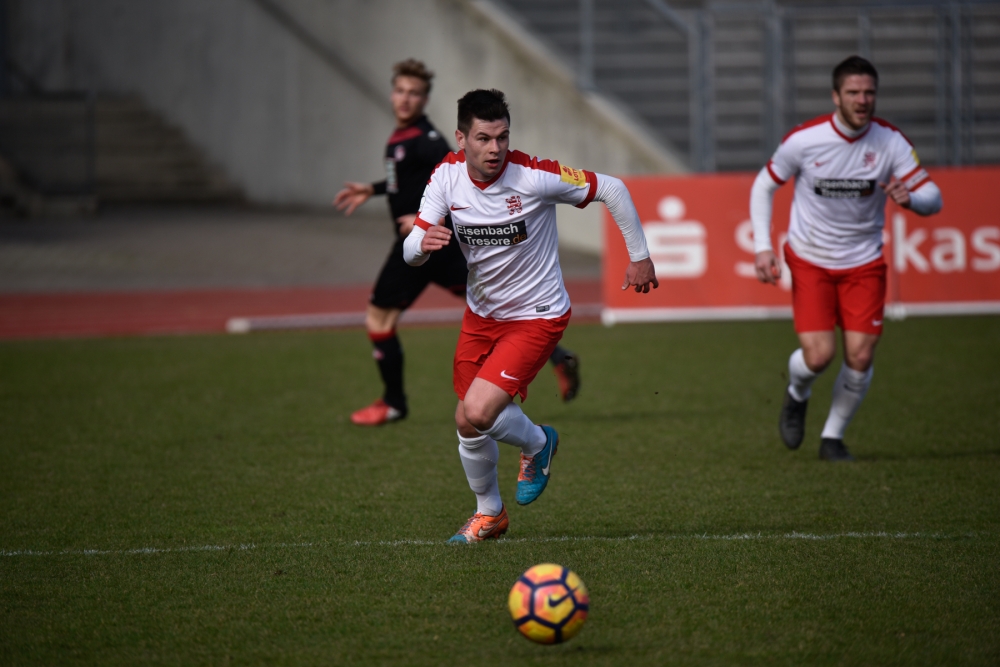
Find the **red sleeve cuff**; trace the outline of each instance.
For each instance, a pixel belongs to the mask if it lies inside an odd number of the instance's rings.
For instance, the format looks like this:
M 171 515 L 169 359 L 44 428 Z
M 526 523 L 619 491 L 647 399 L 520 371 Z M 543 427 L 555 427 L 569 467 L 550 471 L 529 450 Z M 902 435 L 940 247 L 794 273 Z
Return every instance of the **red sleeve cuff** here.
M 779 185 L 784 185 L 787 179 L 783 179 L 779 178 L 775 172 L 772 167 L 772 163 L 770 160 L 767 164 L 767 169 L 769 174 L 774 181 Z
M 595 173 L 590 171 L 584 170 L 584 172 L 589 188 L 586 197 L 581 203 L 576 205 L 577 208 L 584 208 L 591 203 L 596 195 L 597 187 L 597 178 Z
M 420 218 L 418 213 L 418 217 L 414 220 L 414 225 L 421 228 L 426 232 L 433 225 Z

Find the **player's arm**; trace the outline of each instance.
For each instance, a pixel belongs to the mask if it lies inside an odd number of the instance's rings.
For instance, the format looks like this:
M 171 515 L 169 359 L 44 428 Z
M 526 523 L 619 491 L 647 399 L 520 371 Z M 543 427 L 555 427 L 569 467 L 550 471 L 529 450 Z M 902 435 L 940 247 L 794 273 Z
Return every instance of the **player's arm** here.
M 630 286 L 634 287 L 635 292 L 649 293 L 651 285 L 654 290 L 659 285 L 638 214 L 629 192 L 621 179 L 602 174 L 594 174 L 598 182 L 594 200 L 604 202 L 622 234 L 631 259 L 621 289 L 625 290 Z
M 431 253 L 446 247 L 450 241 L 452 233 L 450 229 L 444 225 L 444 217 L 440 218 L 437 223 L 429 223 L 422 219 L 423 212 L 416 215 L 413 226 L 411 230 L 404 241 L 403 249 L 404 261 L 413 266 L 419 266 L 425 263 L 429 258 Z
M 940 211 L 943 205 L 940 189 L 933 181 L 928 180 L 916 190 L 910 191 L 903 181 L 893 180 L 889 184 L 881 183 L 880 185 L 888 196 L 898 205 L 922 216 L 932 215 Z
M 938 186 L 932 181 L 929 180 L 916 190 L 909 192 L 910 205 L 909 206 L 910 210 L 922 216 L 926 216 L 938 213 L 943 207 L 943 201 L 941 192 Z
M 898 148 L 894 168 L 894 179 L 887 183 L 879 183 L 887 196 L 900 206 L 923 216 L 931 215 L 940 211 L 943 205 L 940 189 L 930 178 L 929 174 L 921 167 L 915 151 L 905 139 L 897 137 Z
M 421 199 L 420 210 L 415 218 L 413 227 L 404 241 L 403 250 L 404 260 L 411 266 L 423 265 L 429 258 L 430 254 L 448 245 L 452 232 L 443 223 L 448 210 L 439 180 L 432 176 Z
M 533 159 L 541 168 L 532 170 L 538 193 L 545 202 L 556 204 L 572 204 L 582 209 L 595 200 L 604 202 L 623 235 L 631 260 L 621 289 L 633 286 L 636 292 L 648 293 L 651 285 L 654 290 L 659 285 L 649 253 L 643 229 L 629 192 L 621 180 L 611 176 L 572 168 L 554 161 Z
M 766 166 L 759 173 L 751 189 L 750 202 L 750 211 L 753 234 L 755 257 L 755 269 L 758 280 L 765 283 L 776 284 L 781 274 L 781 269 L 771 243 L 771 225 L 774 193 L 782 185 L 774 179 Z
M 345 212 L 345 215 L 351 215 L 357 208 L 368 200 L 371 196 L 385 194 L 386 190 L 386 183 L 385 180 L 375 183 L 346 182 L 343 189 L 336 194 L 333 203 L 337 209 Z
M 773 197 L 776 190 L 799 172 L 802 148 L 796 134 L 791 134 L 784 139 L 766 165 L 759 173 L 751 189 L 750 204 L 750 211 L 755 253 L 755 268 L 757 277 L 761 282 L 776 285 L 781 276 L 781 268 L 771 242 L 771 230 Z

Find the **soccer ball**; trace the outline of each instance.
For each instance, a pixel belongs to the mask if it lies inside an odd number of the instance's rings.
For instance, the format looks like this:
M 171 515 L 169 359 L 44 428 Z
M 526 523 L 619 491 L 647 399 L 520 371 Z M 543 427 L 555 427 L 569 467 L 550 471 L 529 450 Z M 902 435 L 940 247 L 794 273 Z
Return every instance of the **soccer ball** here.
M 589 596 L 585 586 L 577 574 L 559 565 L 549 563 L 536 565 L 524 572 L 511 589 L 508 600 L 509 609 L 516 628 L 526 637 L 535 642 L 545 644 L 556 644 L 569 640 L 579 632 L 587 616 L 589 607 Z

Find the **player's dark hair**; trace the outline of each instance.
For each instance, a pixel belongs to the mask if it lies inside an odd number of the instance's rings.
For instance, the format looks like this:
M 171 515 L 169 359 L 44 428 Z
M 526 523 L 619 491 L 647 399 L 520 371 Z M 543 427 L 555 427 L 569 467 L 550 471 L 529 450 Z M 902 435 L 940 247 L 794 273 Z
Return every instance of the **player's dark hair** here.
M 844 60 L 833 69 L 832 76 L 833 90 L 839 92 L 845 78 L 852 75 L 867 75 L 872 77 L 877 87 L 878 83 L 878 74 L 873 64 L 869 61 L 857 55 L 853 55 Z
M 393 64 L 393 73 L 392 82 L 395 83 L 396 79 L 401 76 L 412 77 L 420 79 L 424 81 L 426 85 L 425 93 L 429 95 L 431 88 L 431 83 L 434 76 L 434 72 L 428 70 L 424 63 L 412 58 Z
M 458 101 L 458 129 L 464 135 L 468 135 L 473 123 L 473 118 L 488 122 L 505 119 L 510 123 L 510 113 L 504 93 L 495 89 L 478 89 L 469 92 Z

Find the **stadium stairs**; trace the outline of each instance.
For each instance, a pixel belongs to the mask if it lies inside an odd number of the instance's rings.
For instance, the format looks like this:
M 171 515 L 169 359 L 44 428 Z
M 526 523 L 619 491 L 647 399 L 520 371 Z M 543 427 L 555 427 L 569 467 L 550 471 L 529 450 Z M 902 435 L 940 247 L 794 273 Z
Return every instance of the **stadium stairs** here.
M 172 126 L 135 96 L 97 96 L 63 95 L 0 99 L 0 202 L 21 216 L 93 213 L 99 203 L 234 202 L 244 198 L 238 188 L 176 127 Z
M 97 148 L 96 156 L 97 192 L 102 202 L 216 202 L 241 200 L 243 194 L 229 182 L 220 168 L 207 160 L 206 156 L 185 135 L 182 130 L 168 123 L 136 97 L 100 97 L 96 104 Z

